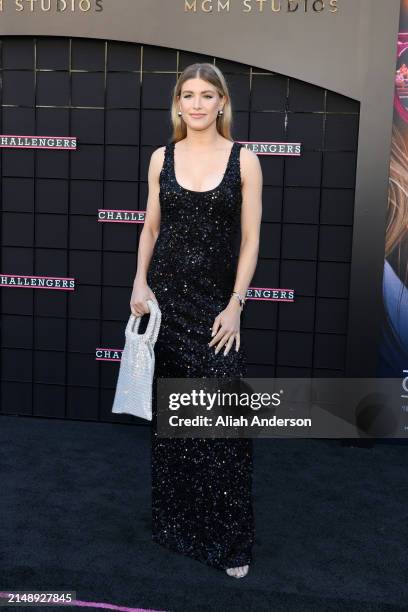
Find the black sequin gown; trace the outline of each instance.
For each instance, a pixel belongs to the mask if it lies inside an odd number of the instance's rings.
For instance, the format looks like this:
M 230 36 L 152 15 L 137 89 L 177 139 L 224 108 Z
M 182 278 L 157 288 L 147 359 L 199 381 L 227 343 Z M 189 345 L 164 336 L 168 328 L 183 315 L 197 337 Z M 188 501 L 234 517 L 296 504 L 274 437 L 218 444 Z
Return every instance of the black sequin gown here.
M 216 356 L 213 347 L 208 347 L 214 318 L 227 306 L 234 286 L 238 252 L 236 248 L 242 200 L 240 166 L 240 143 L 234 142 L 223 179 L 217 187 L 208 191 L 198 192 L 183 188 L 177 181 L 174 168 L 174 143 L 167 144 L 160 180 L 161 227 L 149 268 L 147 280 L 156 297 L 162 312 L 162 322 L 155 348 L 155 389 L 157 377 L 246 377 L 245 345 L 242 339 L 239 351 L 235 351 L 235 343 L 225 357 L 222 348 Z M 156 392 L 154 392 L 152 429 L 152 537 L 153 541 L 219 569 L 241 566 L 250 563 L 254 534 L 254 518 L 252 504 L 252 440 L 236 438 L 158 438 L 156 431 Z

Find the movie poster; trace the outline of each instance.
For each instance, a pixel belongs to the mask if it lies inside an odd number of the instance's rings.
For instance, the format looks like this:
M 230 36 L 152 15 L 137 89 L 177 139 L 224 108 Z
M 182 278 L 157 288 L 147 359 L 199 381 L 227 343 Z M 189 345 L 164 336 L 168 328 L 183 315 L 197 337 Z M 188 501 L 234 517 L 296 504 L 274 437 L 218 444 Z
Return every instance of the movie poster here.
M 390 164 L 388 202 L 386 229 L 383 286 L 383 321 L 380 347 L 379 376 L 405 378 L 408 371 L 408 0 L 401 0 L 401 8 L 397 49 L 394 108 Z

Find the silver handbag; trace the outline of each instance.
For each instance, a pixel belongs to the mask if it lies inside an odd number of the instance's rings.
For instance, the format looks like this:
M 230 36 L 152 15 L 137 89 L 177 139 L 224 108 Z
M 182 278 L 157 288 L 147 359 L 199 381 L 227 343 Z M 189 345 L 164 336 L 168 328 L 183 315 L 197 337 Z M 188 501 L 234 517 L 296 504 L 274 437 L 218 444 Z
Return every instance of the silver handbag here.
M 155 362 L 154 346 L 158 336 L 161 320 L 161 310 L 155 301 L 148 299 L 150 313 L 149 322 L 143 335 L 138 333 L 141 318 L 131 314 L 125 330 L 125 345 L 122 353 L 112 411 L 117 414 L 125 413 L 152 421 L 152 391 Z

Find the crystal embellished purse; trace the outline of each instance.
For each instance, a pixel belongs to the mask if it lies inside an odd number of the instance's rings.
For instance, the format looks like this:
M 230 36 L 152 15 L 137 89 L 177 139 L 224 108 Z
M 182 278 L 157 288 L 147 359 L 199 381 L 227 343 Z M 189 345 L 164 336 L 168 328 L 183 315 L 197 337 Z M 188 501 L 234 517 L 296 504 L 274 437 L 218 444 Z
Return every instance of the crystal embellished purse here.
M 125 330 L 125 345 L 122 354 L 114 399 L 112 413 L 125 413 L 152 421 L 152 390 L 155 361 L 154 346 L 158 336 L 161 320 L 161 310 L 155 301 L 148 299 L 150 314 L 149 321 L 144 334 L 138 333 L 141 318 L 131 314 Z

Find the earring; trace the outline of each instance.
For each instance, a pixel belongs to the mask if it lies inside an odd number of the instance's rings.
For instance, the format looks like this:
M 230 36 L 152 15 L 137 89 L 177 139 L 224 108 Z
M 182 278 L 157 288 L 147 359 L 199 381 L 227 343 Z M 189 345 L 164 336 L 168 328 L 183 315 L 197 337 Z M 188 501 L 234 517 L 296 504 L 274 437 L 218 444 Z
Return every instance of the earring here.
M 218 116 L 224 115 L 223 114 L 223 110 L 222 109 L 218 111 Z
M 178 116 L 181 116 L 182 115 L 181 111 L 178 111 Z

